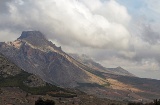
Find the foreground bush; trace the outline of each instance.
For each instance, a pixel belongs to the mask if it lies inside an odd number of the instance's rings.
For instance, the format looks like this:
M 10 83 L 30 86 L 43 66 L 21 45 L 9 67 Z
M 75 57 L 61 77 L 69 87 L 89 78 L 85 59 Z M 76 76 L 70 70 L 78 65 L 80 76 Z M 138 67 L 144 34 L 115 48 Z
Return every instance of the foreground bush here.
M 55 105 L 55 102 L 53 100 L 49 100 L 43 101 L 40 97 L 35 103 L 35 105 Z

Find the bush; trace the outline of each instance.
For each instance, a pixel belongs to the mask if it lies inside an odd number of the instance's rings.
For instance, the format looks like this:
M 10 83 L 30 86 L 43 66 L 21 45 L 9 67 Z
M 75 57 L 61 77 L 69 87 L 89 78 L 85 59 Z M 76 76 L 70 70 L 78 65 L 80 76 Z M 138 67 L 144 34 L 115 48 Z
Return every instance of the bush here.
M 156 98 L 153 102 L 147 103 L 143 104 L 145 103 L 139 103 L 133 102 L 129 102 L 128 105 L 160 105 L 160 98 L 159 100 L 157 99 Z
M 43 101 L 40 97 L 35 103 L 35 105 L 55 105 L 55 102 L 53 100 L 49 100 Z

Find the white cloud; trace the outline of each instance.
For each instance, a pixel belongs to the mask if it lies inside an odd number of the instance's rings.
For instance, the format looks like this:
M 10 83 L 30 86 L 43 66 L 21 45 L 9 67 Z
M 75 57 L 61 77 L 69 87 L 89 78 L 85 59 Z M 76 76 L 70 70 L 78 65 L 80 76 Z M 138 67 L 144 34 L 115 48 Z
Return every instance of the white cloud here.
M 114 1 L 104 2 L 99 1 L 101 0 L 94 0 L 93 3 L 89 3 L 79 0 L 81 1 L 74 0 L 70 0 L 66 2 L 65 0 L 52 0 L 46 1 L 32 0 L 24 1 L 20 0 L 16 0 L 14 3 L 13 1 L 8 3 L 9 13 L 5 15 L 7 16 L 5 18 L 1 17 L 4 21 L 0 23 L 5 26 L 9 23 L 11 30 L 16 28 L 20 31 L 18 28 L 26 30 L 29 29 L 41 30 L 45 33 L 49 34 L 54 36 L 48 36 L 51 38 L 57 38 L 59 42 L 63 44 L 64 43 L 70 45 L 75 41 L 77 43 L 82 46 L 86 46 L 98 48 L 120 48 L 124 49 L 128 48 L 129 43 L 130 35 L 127 29 L 126 24 L 128 24 L 130 20 L 130 16 L 128 14 L 126 9 L 125 8 Z M 100 6 L 95 5 L 97 4 L 98 2 Z
M 158 0 L 142 0 L 139 2 L 137 0 L 133 2 L 133 1 L 129 4 L 135 3 L 143 3 L 148 4 L 142 7 L 135 8 L 137 4 L 134 4 L 134 9 L 137 14 L 128 13 L 127 9 L 131 7 L 126 7 L 115 1 L 126 1 L 124 0 L 61 0 L 1 0 L 0 3 L 0 22 L 0 41 L 7 41 L 12 40 L 18 38 L 22 31 L 31 30 L 39 30 L 45 34 L 46 34 L 49 39 L 55 41 L 67 52 L 85 53 L 94 57 L 98 60 L 106 63 L 108 67 L 114 65 L 127 67 L 128 64 L 133 69 L 137 69 L 141 70 L 146 69 L 150 67 L 154 68 L 159 69 L 158 66 L 160 62 L 159 45 L 160 40 L 159 37 L 160 33 L 159 29 L 160 23 L 157 22 L 159 18 L 155 18 L 154 16 L 159 17 L 159 11 L 160 4 Z M 139 14 L 148 14 L 152 11 L 147 12 L 148 8 L 153 11 L 153 15 L 147 15 L 151 18 L 139 18 Z M 151 27 L 150 29 L 146 28 L 143 23 Z M 156 22 L 149 23 L 152 18 Z M 137 63 L 138 64 L 142 64 L 141 68 Z M 155 33 L 151 36 L 150 33 Z M 144 62 L 149 61 L 149 64 Z M 116 57 L 119 60 L 115 60 Z
M 144 3 L 145 1 L 149 9 L 153 10 L 155 12 L 160 14 L 160 10 L 159 12 L 160 8 L 160 1 L 158 0 L 145 0 Z

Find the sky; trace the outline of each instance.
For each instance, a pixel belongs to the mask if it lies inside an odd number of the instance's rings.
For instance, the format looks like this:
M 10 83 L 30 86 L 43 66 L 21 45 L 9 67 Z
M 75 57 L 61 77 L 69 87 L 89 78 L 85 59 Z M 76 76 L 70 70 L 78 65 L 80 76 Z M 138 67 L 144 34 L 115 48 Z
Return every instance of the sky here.
M 88 55 L 98 62 L 109 68 L 114 67 L 120 66 L 124 68 L 130 72 L 140 77 L 147 78 L 160 79 L 160 28 L 160 0 L 0 0 L 0 41 L 12 41 L 16 39 L 21 35 L 22 31 L 38 30 L 45 34 L 47 38 L 57 45 L 62 47 L 65 52 L 73 53 L 84 54 Z

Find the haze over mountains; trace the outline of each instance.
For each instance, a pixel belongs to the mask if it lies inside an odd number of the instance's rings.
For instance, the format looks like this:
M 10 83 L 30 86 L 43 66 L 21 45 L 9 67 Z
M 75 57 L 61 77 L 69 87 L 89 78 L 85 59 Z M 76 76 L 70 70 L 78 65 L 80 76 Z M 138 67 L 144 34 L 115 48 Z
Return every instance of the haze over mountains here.
M 8 43 L 2 42 L 0 44 L 0 51 L 4 56 L 8 58 L 12 61 L 18 66 L 27 72 L 35 74 L 41 77 L 43 80 L 55 85 L 59 86 L 79 89 L 89 94 L 91 94 L 102 97 L 119 100 L 137 100 L 141 99 L 144 101 L 149 101 L 160 96 L 160 81 L 156 80 L 148 79 L 144 79 L 136 77 L 122 68 L 121 67 L 113 68 L 105 68 L 99 64 L 90 59 L 85 59 L 81 58 L 79 59 L 77 55 L 73 58 L 62 50 L 61 47 L 56 47 L 56 45 L 46 39 L 42 33 L 38 31 L 24 31 L 18 39 L 12 42 L 6 42 Z
M 72 53 L 68 54 L 80 62 L 98 71 L 104 72 L 112 74 L 120 75 L 125 76 L 134 76 L 134 75 L 130 73 L 126 70 L 124 70 L 124 69 L 120 67 L 114 68 L 106 68 L 104 67 L 100 64 L 96 62 L 92 59 L 86 55 L 84 54 L 80 55 L 76 54 L 70 54 Z

